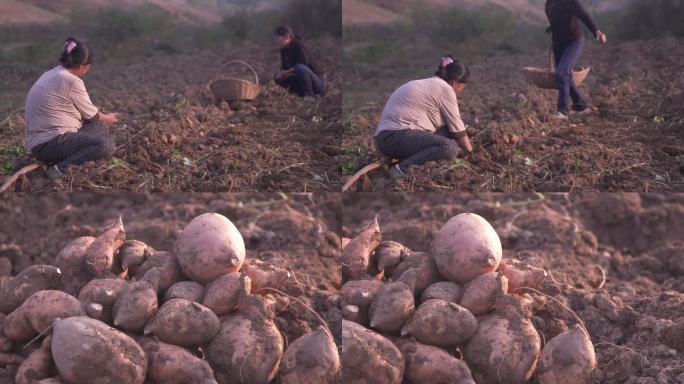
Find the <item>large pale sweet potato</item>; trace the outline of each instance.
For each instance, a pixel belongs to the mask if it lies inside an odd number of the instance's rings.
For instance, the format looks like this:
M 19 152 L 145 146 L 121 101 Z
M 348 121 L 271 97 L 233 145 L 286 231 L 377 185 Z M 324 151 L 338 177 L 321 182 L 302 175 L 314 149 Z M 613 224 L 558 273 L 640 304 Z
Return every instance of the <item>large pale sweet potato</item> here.
M 556 336 L 549 340 L 542 350 L 541 356 L 538 367 L 538 375 L 540 384 L 587 384 L 592 382 L 592 374 L 597 365 L 595 353 L 593 345 L 589 337 L 581 326 L 577 325 L 575 327 Z
M 147 368 L 147 358 L 145 352 L 133 339 L 121 332 L 97 320 L 86 317 L 72 317 L 65 319 L 58 319 L 53 324 L 53 337 L 51 347 L 54 362 L 61 377 L 70 384 L 112 384 L 116 383 L 139 384 L 144 384 Z
M 333 338 L 327 329 L 323 328 L 319 329 L 298 338 L 293 342 L 289 346 L 285 352 L 279 371 L 281 384 L 333 384 L 340 373 L 340 360 L 338 350 Z

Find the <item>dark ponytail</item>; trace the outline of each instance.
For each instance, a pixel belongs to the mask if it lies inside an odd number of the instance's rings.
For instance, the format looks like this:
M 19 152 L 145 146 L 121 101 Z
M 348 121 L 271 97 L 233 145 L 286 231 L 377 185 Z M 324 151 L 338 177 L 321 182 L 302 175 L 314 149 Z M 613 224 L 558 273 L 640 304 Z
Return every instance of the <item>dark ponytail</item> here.
M 86 42 L 75 39 L 75 38 L 70 37 L 66 39 L 60 61 L 65 68 L 70 68 L 82 65 L 92 64 L 94 59 L 94 53 L 90 47 Z
M 467 83 L 470 76 L 470 71 L 466 64 L 459 60 L 454 59 L 452 55 L 447 55 L 441 58 L 440 64 L 435 74 L 437 76 L 448 82 L 455 81 L 461 83 Z

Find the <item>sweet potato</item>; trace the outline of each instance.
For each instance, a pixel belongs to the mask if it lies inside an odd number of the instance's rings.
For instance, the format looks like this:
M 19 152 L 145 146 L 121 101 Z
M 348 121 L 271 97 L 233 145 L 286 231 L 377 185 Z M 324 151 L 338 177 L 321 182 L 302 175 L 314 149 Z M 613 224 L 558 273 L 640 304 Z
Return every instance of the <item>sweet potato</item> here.
M 437 384 L 461 384 L 472 379 L 470 370 L 464 362 L 451 355 L 442 349 L 428 345 L 423 344 L 411 339 L 398 339 L 397 345 L 406 360 L 405 377 L 410 384 L 420 384 L 424 383 Z
M 14 345 L 14 343 L 5 336 L 4 331 L 4 323 L 6 318 L 6 314 L 0 313 L 0 353 L 6 352 L 10 352 L 12 349 Z
M 118 221 L 101 235 L 94 240 L 87 249 L 88 260 L 87 261 L 87 268 L 90 274 L 97 277 L 102 276 L 107 272 L 111 271 L 116 254 L 125 241 L 126 235 L 121 216 Z
M 393 275 L 394 268 L 400 264 L 404 259 L 407 256 L 411 253 L 411 250 L 403 245 L 395 241 L 382 241 L 379 245 L 375 252 L 375 257 L 377 264 L 377 270 L 386 272 L 383 274 L 387 277 L 392 277 Z
M 61 286 L 62 290 L 72 295 L 77 295 L 82 288 L 89 282 L 92 277 L 88 271 L 87 266 L 88 255 L 87 251 L 88 247 L 95 241 L 95 237 L 85 236 L 76 239 L 65 246 L 58 254 L 55 260 L 55 266 L 59 268 L 62 273 Z
M 341 354 L 342 376 L 345 384 L 365 384 L 369 383 L 380 384 L 401 384 L 404 376 L 405 362 L 403 355 L 391 341 L 381 335 L 353 322 L 342 320 L 342 350 Z
M 162 305 L 158 312 L 144 328 L 145 335 L 156 335 L 164 342 L 187 347 L 199 345 L 207 342 L 213 338 L 219 330 L 220 322 L 217 316 L 208 308 L 200 304 L 183 299 L 172 299 Z
M 476 332 L 478 325 L 477 320 L 471 312 L 461 306 L 454 303 L 436 299 L 431 299 L 420 305 L 411 319 L 406 322 L 401 331 L 402 336 L 412 336 L 422 343 L 434 346 L 441 347 L 457 346 L 469 340 Z
M 505 377 L 507 383 L 515 384 L 528 382 L 534 371 L 541 351 L 541 340 L 531 321 L 511 304 L 502 303 L 501 299 L 497 301 L 495 313 L 480 318 L 477 331 L 469 341 L 464 350 L 464 358 L 470 368 L 476 382 L 481 384 L 498 383 Z M 504 299 L 517 299 L 511 295 L 503 295 Z
M 59 288 L 62 274 L 59 268 L 48 265 L 34 265 L 25 269 L 14 277 L 4 277 L 0 278 L 0 312 L 5 313 L 10 313 L 20 306 L 30 296 L 39 291 Z
M 377 280 L 354 280 L 345 283 L 340 292 L 340 304 L 343 311 L 343 316 L 347 315 L 350 317 L 344 317 L 348 320 L 354 321 L 366 326 L 369 324 L 368 311 L 375 295 L 384 284 Z
M 240 271 L 242 273 L 247 275 L 251 280 L 251 291 L 254 293 L 268 293 L 266 292 L 258 292 L 263 288 L 271 288 L 280 289 L 291 276 L 290 272 L 283 268 L 277 267 L 257 259 L 246 259 Z
M 135 278 L 139 280 L 143 278 L 147 272 L 153 268 L 158 268 L 160 272 L 160 278 L 158 290 L 164 291 L 174 284 L 182 279 L 182 275 L 181 270 L 175 255 L 169 252 L 163 251 L 157 251 L 146 258 L 145 262 L 136 269 Z
M 10 365 L 20 365 L 24 360 L 24 358 L 19 355 L 15 354 L 5 353 L 0 352 L 0 367 L 2 367 Z
M 478 276 L 464 286 L 463 295 L 459 304 L 471 311 L 474 315 L 478 316 L 489 312 L 495 305 L 497 296 L 508 291 L 508 279 L 501 273 L 495 272 L 491 272 Z
M 133 332 L 138 332 L 142 331 L 148 321 L 154 316 L 158 309 L 158 303 L 157 290 L 154 284 L 146 280 L 142 280 L 131 284 L 128 289 L 123 290 L 117 297 L 112 309 L 113 323 L 116 327 Z
M 342 249 L 341 260 L 343 280 L 353 279 L 367 274 L 371 263 L 371 257 L 373 253 L 379 245 L 382 237 L 379 226 L 377 217 L 367 226 Z
M 589 337 L 581 326 L 575 325 L 574 327 L 554 337 L 547 342 L 542 351 L 537 370 L 540 384 L 587 384 L 592 382 L 592 374 L 596 366 L 596 358 L 593 345 Z
M 502 257 L 502 248 L 500 240 L 496 232 L 484 218 L 472 213 L 464 213 L 453 217 L 441 228 L 435 236 L 432 243 L 432 255 L 440 274 L 445 278 L 460 284 L 465 284 L 479 275 L 497 270 Z
M 196 302 L 201 303 L 203 298 L 205 294 L 205 287 L 197 282 L 191 281 L 182 281 L 174 284 L 165 291 L 164 296 L 164 302 L 168 301 L 175 298 L 188 300 Z
M 88 316 L 98 319 L 108 324 L 112 324 L 113 320 L 113 308 L 116 300 L 122 292 L 129 289 L 129 283 L 125 280 L 116 278 L 114 279 L 96 279 L 92 280 L 81 289 L 78 298 L 85 307 Z M 94 308 L 90 304 L 99 304 L 102 306 L 101 317 L 96 317 L 90 316 Z M 89 308 L 91 312 L 88 314 Z
M 463 290 L 461 286 L 452 282 L 443 281 L 434 283 L 427 287 L 423 292 L 421 296 L 421 303 L 431 299 L 439 299 L 458 304 L 462 296 Z
M 400 280 L 403 273 L 411 269 L 416 270 L 417 276 L 414 288 L 414 292 L 419 295 L 430 285 L 438 281 L 439 279 L 437 268 L 430 254 L 422 252 L 414 252 L 405 257 L 403 261 L 396 267 L 393 273 L 393 280 Z
M 59 377 L 51 377 L 53 378 L 49 378 L 45 379 L 35 382 L 35 384 L 65 384 L 64 380 L 63 382 Z
M 251 289 L 251 278 L 238 272 L 234 272 L 221 276 L 213 282 L 208 285 L 206 291 L 202 304 L 213 311 L 216 315 L 221 316 L 229 313 L 237 309 L 241 297 L 250 293 Z
M 230 220 L 217 213 L 207 213 L 194 218 L 183 230 L 177 243 L 176 255 L 183 273 L 188 277 L 203 284 L 207 284 L 225 274 L 239 271 L 244 261 L 245 255 L 245 248 L 243 239 L 240 233 Z
M 143 264 L 147 257 L 148 257 L 155 252 L 153 248 L 141 241 L 135 240 L 126 240 L 120 249 L 119 254 L 121 261 L 121 266 L 122 270 L 129 270 L 129 275 L 134 275 L 137 267 Z
M 74 317 L 65 319 L 58 319 L 53 324 L 52 355 L 59 374 L 67 382 L 73 384 L 96 384 L 117 383 L 144 384 L 147 369 L 147 358 L 144 351 L 133 339 L 121 332 L 97 320 L 86 317 Z
M 284 339 L 272 319 L 270 311 L 265 308 L 265 298 L 255 295 L 249 295 L 243 299 L 237 312 L 233 315 L 225 317 L 218 333 L 208 345 L 206 351 L 208 360 L 214 371 L 217 381 L 221 384 L 261 384 L 270 382 L 276 375 L 284 350 Z
M 54 365 L 51 352 L 51 343 L 52 337 L 48 336 L 42 342 L 41 347 L 32 352 L 22 363 L 19 368 L 15 377 L 15 384 L 31 384 L 36 381 L 49 378 Z
M 546 270 L 529 265 L 517 259 L 503 259 L 499 266 L 498 271 L 504 274 L 508 280 L 508 292 L 521 294 L 525 292 L 518 289 L 522 287 L 527 287 L 536 288 L 545 278 L 547 274 Z
M 37 292 L 30 297 L 18 308 L 6 317 L 4 325 L 4 332 L 8 339 L 15 341 L 24 341 L 29 340 L 46 330 L 56 318 L 66 318 L 76 316 L 81 316 L 83 312 L 80 301 L 76 298 L 64 292 L 55 290 L 46 290 Z
M 289 346 L 285 352 L 280 367 L 280 384 L 333 384 L 340 373 L 340 360 L 338 350 L 333 338 L 327 329 L 320 328 L 312 332 L 298 338 L 293 342 Z
M 213 384 L 217 383 L 212 370 L 207 362 L 197 357 L 184 348 L 145 337 L 136 339 L 147 355 L 148 363 L 147 377 L 155 383 L 174 384 L 188 384 L 192 383 L 203 384 Z
M 385 332 L 395 333 L 400 331 L 404 323 L 413 313 L 415 309 L 414 294 L 409 286 L 402 282 L 395 282 L 386 284 L 381 288 L 373 299 L 369 309 L 370 327 Z

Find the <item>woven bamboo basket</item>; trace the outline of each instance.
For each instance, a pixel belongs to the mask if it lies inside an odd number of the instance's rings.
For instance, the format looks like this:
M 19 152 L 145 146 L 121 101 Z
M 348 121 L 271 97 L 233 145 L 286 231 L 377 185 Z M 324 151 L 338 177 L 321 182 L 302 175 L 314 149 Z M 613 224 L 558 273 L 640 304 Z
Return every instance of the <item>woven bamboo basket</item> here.
M 552 51 L 550 54 L 550 65 L 548 68 L 532 67 L 523 67 L 522 70 L 528 82 L 542 89 L 557 89 L 558 87 L 555 78 L 555 68 Z M 573 81 L 576 86 L 580 86 L 585 80 L 591 71 L 591 67 L 575 67 L 572 71 Z
M 231 61 L 222 65 L 214 79 L 207 85 L 216 100 L 221 101 L 248 101 L 256 99 L 260 93 L 261 89 L 257 73 L 252 66 L 245 62 L 241 61 Z M 239 64 L 245 66 L 250 69 L 254 76 L 254 82 L 248 80 L 230 77 L 220 77 L 225 68 L 234 64 Z

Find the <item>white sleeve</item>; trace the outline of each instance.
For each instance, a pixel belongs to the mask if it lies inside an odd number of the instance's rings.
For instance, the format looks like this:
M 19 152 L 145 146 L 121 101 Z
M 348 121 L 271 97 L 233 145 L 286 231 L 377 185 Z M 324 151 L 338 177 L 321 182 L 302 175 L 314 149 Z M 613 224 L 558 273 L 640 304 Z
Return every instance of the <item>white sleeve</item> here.
M 453 90 L 449 89 L 449 91 L 444 94 L 439 103 L 440 110 L 442 117 L 450 132 L 457 133 L 466 131 L 466 128 L 461 116 L 456 95 Z
M 71 100 L 76 108 L 80 113 L 84 120 L 91 120 L 96 116 L 98 112 L 98 108 L 94 106 L 85 88 L 83 81 L 75 81 L 70 91 L 70 96 Z

